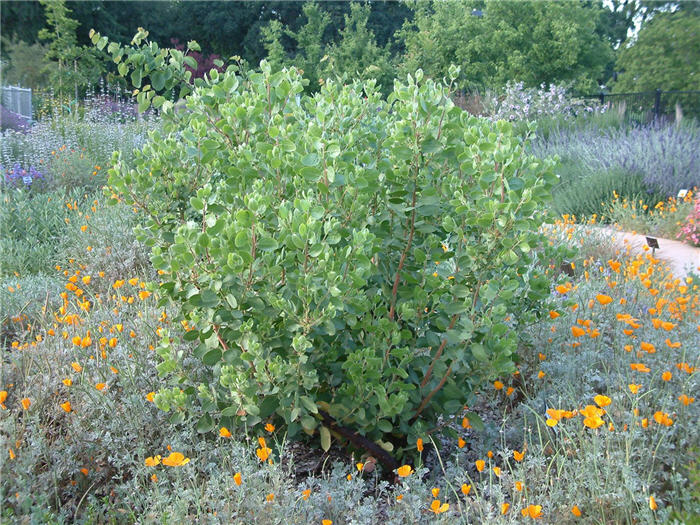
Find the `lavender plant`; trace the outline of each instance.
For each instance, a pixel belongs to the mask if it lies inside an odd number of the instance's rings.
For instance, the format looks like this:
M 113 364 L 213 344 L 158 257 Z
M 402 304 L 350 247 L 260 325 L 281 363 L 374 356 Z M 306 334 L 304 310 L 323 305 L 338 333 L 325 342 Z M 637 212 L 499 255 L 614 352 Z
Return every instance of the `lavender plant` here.
M 676 125 L 660 122 L 614 129 L 601 130 L 593 126 L 585 126 L 577 128 L 553 130 L 546 139 L 540 137 L 532 143 L 532 152 L 542 159 L 556 154 L 565 162 L 577 167 L 570 174 L 579 177 L 584 192 L 587 178 L 597 173 L 621 170 L 632 176 L 641 176 L 647 193 L 659 192 L 669 196 L 675 194 L 681 189 L 700 185 L 700 155 L 698 147 L 700 137 L 697 123 L 692 122 Z

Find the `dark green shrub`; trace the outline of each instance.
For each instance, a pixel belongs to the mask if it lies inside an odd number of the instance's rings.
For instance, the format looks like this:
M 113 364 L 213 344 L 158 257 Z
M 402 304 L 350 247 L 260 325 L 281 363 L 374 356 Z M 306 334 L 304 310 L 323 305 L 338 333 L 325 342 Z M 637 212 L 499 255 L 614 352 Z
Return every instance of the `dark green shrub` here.
M 153 132 L 130 169 L 116 158 L 109 182 L 120 198 L 149 216 L 137 236 L 152 247 L 152 264 L 164 274 L 158 292 L 180 304 L 191 331 L 162 334 L 160 374 L 170 377 L 174 388 L 162 389 L 155 402 L 178 420 L 197 396 L 206 414 L 197 425 L 202 432 L 239 423 L 250 426 L 270 420 L 286 425 L 289 436 L 319 433 L 322 447 L 328 448 L 332 435 L 369 450 L 387 465 L 396 465 L 387 451 L 400 454 L 437 425 L 439 415 L 460 413 L 474 388 L 487 379 L 513 372 L 520 326 L 541 312 L 550 286 L 537 264 L 536 248 L 544 244 L 537 232 L 543 216 L 538 206 L 551 197 L 552 163 L 531 158 L 506 121 L 493 124 L 470 116 L 451 103 L 448 88 L 423 79 L 420 71 L 405 84 L 397 82 L 387 101 L 383 101 L 372 82 L 343 86 L 329 80 L 315 97 L 302 96 L 303 82 L 297 71 L 272 72 L 264 61 L 261 71 L 241 78 L 232 71 L 216 73 L 186 98 L 186 110 L 174 112 L 165 104 L 163 128 Z M 212 370 L 208 380 L 187 378 L 186 355 L 175 350 L 180 337 L 198 344 L 193 354 Z

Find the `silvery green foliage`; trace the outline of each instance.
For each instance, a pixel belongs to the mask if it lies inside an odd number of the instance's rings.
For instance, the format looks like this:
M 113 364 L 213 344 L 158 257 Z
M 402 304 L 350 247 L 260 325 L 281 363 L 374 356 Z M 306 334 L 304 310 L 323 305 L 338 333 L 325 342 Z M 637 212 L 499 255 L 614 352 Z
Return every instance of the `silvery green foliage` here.
M 260 70 L 241 77 L 234 66 L 221 75 L 215 69 L 185 100 L 186 111 L 174 112 L 169 102 L 163 102 L 164 123 L 136 155 L 134 169 L 117 157 L 109 181 L 121 198 L 149 216 L 137 236 L 152 248 L 153 267 L 164 272 L 160 290 L 181 306 L 184 318 L 194 327 L 183 338 L 199 342 L 194 354 L 212 369 L 210 380 L 194 385 L 206 411 L 197 426 L 204 433 L 217 426 L 255 425 L 269 419 L 286 424 L 291 438 L 303 431 L 320 436 L 322 448 L 330 446 L 332 426 L 359 445 L 391 464 L 387 450 L 397 455 L 442 414 L 460 412 L 474 386 L 491 377 L 512 372 L 520 325 L 537 317 L 548 294 L 548 282 L 538 265 L 540 205 L 551 197 L 552 163 L 531 157 L 507 121 L 494 124 L 471 117 L 451 103 L 448 86 L 424 79 L 421 71 L 396 85 L 385 102 L 372 81 L 343 86 L 329 80 L 316 96 L 302 96 L 304 81 L 297 70 L 272 71 L 265 61 Z M 191 381 L 170 344 L 184 335 L 170 331 L 159 346 L 160 373 L 180 386 Z M 191 395 L 163 389 L 155 402 L 168 410 L 184 406 Z
M 542 85 L 538 88 L 525 88 L 523 82 L 510 82 L 506 85 L 503 95 L 487 97 L 486 112 L 488 118 L 494 121 L 505 120 L 514 122 L 538 120 L 547 117 L 561 117 L 565 119 L 571 119 L 596 112 L 604 113 L 606 108 L 594 102 L 582 100 L 571 96 L 565 87 L 552 84 L 548 86 Z

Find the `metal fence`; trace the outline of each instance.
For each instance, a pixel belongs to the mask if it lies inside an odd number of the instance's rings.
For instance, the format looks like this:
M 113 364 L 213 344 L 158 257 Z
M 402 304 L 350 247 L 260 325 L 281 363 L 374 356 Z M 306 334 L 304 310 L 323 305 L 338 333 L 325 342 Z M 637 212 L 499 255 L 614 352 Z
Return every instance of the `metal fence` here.
M 23 88 L 15 86 L 2 86 L 0 89 L 0 99 L 3 107 L 8 110 L 23 116 L 29 121 L 33 121 L 32 94 L 32 90 L 28 88 Z
M 626 93 L 603 93 L 587 95 L 581 95 L 580 98 L 589 99 L 597 99 L 601 104 L 616 108 L 624 112 L 637 120 L 648 120 L 662 118 L 676 118 L 683 116 L 700 117 L 700 91 L 682 91 L 678 90 L 664 91 L 658 89 L 653 91 Z

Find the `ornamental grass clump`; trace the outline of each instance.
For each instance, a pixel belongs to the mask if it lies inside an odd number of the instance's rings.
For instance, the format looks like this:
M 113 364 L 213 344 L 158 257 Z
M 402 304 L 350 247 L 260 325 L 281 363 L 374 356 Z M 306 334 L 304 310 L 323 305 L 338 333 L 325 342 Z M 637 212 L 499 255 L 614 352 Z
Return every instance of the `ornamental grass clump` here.
M 334 438 L 368 452 L 391 469 L 398 467 L 396 460 L 438 422 L 438 415 L 460 413 L 474 388 L 487 379 L 514 372 L 519 326 L 543 313 L 550 286 L 537 264 L 551 249 L 538 233 L 540 204 L 548 199 L 554 179 L 551 162 L 531 158 L 506 121 L 493 124 L 467 115 L 449 101 L 449 87 L 424 79 L 420 70 L 405 83 L 398 82 L 385 102 L 372 82 L 344 86 L 329 80 L 315 97 L 302 96 L 304 81 L 297 70 L 274 71 L 263 61 L 260 71 L 240 77 L 233 68 L 221 75 L 214 70 L 186 99 L 184 111 L 173 112 L 171 102 L 163 102 L 163 128 L 153 131 L 130 169 L 116 155 L 109 179 L 113 202 L 120 200 L 144 212 L 147 218 L 137 237 L 152 248 L 152 264 L 162 275 L 158 293 L 178 303 L 190 331 L 163 330 L 158 370 L 177 390 L 163 388 L 155 397 L 156 405 L 174 411 L 175 420 L 198 397 L 204 413 L 197 426 L 201 433 L 271 423 L 284 426 L 290 438 L 304 432 L 317 437 L 325 450 Z M 211 370 L 208 378 L 190 379 L 182 355 L 173 350 L 180 339 L 197 343 L 193 354 Z

